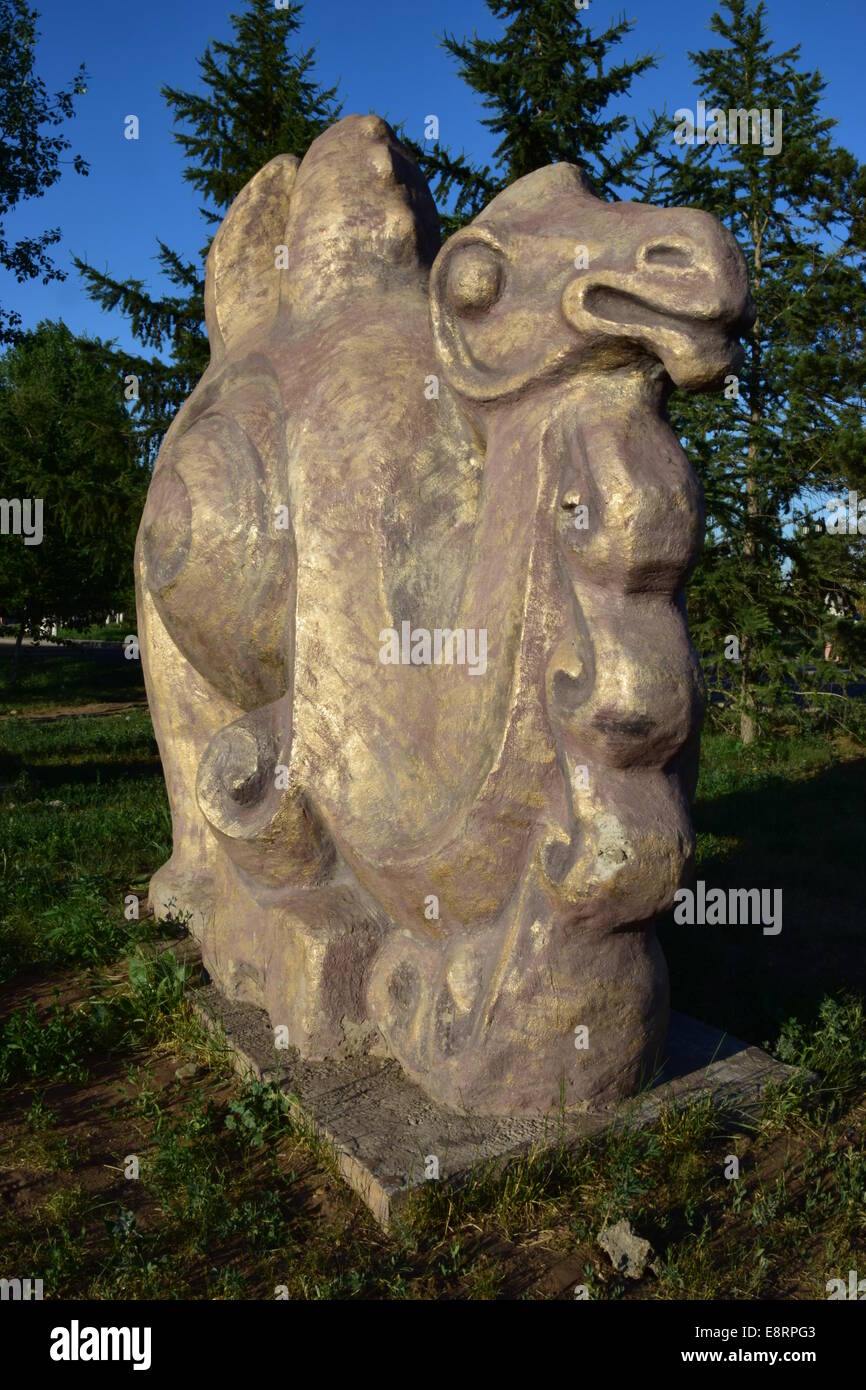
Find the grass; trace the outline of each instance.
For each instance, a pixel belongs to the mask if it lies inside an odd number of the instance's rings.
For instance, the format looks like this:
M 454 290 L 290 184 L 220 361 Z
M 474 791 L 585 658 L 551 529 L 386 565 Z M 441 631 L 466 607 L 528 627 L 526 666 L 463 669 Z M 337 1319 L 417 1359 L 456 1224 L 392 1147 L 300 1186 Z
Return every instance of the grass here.
M 52 642 L 33 647 L 27 645 L 22 649 L 20 678 L 17 686 L 12 685 L 12 646 L 0 647 L 0 715 L 46 712 L 58 707 L 71 707 L 93 703 L 144 700 L 145 696 L 140 660 L 125 659 L 120 642 L 116 649 L 98 653 L 68 650 Z
M 677 926 L 670 915 L 661 925 L 659 935 L 670 967 L 672 991 L 677 1007 L 759 1045 L 775 1037 L 789 1016 L 815 1019 L 823 999 L 848 983 L 866 995 L 866 935 L 864 921 L 863 807 L 866 803 L 866 755 L 845 740 L 831 742 L 820 736 L 776 739 L 745 750 L 732 738 L 712 734 L 705 738 L 694 817 L 697 833 L 698 875 L 708 886 L 782 889 L 782 932 L 777 936 L 764 936 L 759 926 Z
M 109 977 L 84 1003 L 72 1008 L 55 1003 L 51 1011 L 39 1011 L 31 1001 L 24 1009 L 15 1009 L 0 1026 L 0 1086 L 25 1079 L 84 1082 L 89 1079 L 92 1061 L 148 1044 L 157 1044 L 168 1019 L 175 1026 L 191 971 L 168 950 L 135 954 L 128 960 L 128 988 L 119 988 Z
M 763 938 L 756 929 L 661 926 L 676 1006 L 772 1048 L 800 1070 L 796 1080 L 770 1094 L 754 1128 L 734 1130 L 708 1103 L 666 1111 L 650 1129 L 610 1132 L 597 1141 L 479 1170 L 460 1191 L 434 1182 L 419 1187 L 387 1237 L 340 1179 L 332 1156 L 289 1111 L 273 1087 L 236 1078 L 221 1040 L 200 1031 L 190 1006 L 184 938 L 176 925 L 124 918 L 126 893 L 145 893 L 147 875 L 170 851 L 170 818 L 147 711 L 39 723 L 18 717 L 0 722 L 0 1188 L 2 1269 L 43 1277 L 46 1297 L 141 1298 L 472 1299 L 572 1297 L 576 1285 L 601 1299 L 824 1298 L 826 1280 L 866 1266 L 866 1041 L 861 830 L 866 757 L 853 745 L 800 737 L 761 744 L 746 753 L 722 734 L 707 737 L 696 809 L 699 875 L 714 885 L 783 887 L 785 924 L 779 938 Z M 599 1230 L 623 1217 L 652 1242 L 660 1263 L 637 1284 L 620 1277 L 594 1242 Z M 73 680 L 80 659 L 68 657 L 60 704 L 82 704 L 102 678 L 99 661 Z M 50 693 L 35 661 L 26 673 L 23 706 Z
M 126 714 L 87 720 L 62 719 L 49 724 L 11 719 L 0 725 L 0 806 L 4 815 L 0 849 L 0 982 L 28 965 L 44 967 L 107 961 L 117 956 L 130 937 L 130 926 L 123 918 L 124 898 L 134 884 L 144 893 L 147 874 L 170 853 L 170 819 L 160 764 L 147 711 L 134 710 Z M 131 935 L 146 934 L 149 929 L 144 922 Z
M 134 614 L 126 624 L 116 623 L 111 623 L 103 625 L 96 624 L 80 629 L 74 629 L 62 627 L 58 629 L 58 638 L 75 641 L 102 641 L 123 642 L 126 636 L 136 631 L 136 622 Z

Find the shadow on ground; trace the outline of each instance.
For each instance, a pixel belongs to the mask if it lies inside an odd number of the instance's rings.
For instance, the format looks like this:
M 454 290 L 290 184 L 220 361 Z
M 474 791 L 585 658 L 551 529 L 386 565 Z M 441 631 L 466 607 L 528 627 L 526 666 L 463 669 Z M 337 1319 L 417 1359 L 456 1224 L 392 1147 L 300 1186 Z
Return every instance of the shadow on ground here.
M 118 701 L 145 698 L 141 661 L 125 659 L 120 643 L 113 648 L 81 648 L 53 645 L 27 647 L 22 651 L 19 685 L 12 686 L 13 647 L 5 642 L 0 648 L 0 713 L 7 713 L 12 709 L 22 712 L 34 709 L 95 701 Z
M 696 803 L 694 817 L 699 839 L 697 875 L 709 888 L 782 889 L 782 930 L 778 936 L 763 935 L 761 926 L 688 926 L 675 924 L 671 913 L 660 922 L 659 936 L 669 964 L 673 1007 L 759 1044 L 775 1040 L 780 1024 L 793 1013 L 807 1019 L 815 1014 L 823 996 L 846 990 L 866 995 L 866 758 L 837 764 L 804 781 L 791 781 L 769 777 L 758 786 Z M 712 848 L 702 857 L 701 836 Z

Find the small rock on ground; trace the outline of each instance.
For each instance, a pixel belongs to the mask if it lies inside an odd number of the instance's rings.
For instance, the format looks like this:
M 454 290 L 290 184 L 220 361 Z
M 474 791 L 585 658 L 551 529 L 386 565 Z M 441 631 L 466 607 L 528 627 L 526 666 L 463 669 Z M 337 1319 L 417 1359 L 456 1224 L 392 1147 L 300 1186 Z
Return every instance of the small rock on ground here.
M 606 1228 L 597 1236 L 597 1243 L 608 1255 L 615 1269 L 620 1273 L 631 1279 L 641 1279 L 647 1268 L 657 1273 L 658 1269 L 658 1261 L 655 1256 L 650 1242 L 636 1234 L 627 1220 L 622 1219 L 614 1225 Z

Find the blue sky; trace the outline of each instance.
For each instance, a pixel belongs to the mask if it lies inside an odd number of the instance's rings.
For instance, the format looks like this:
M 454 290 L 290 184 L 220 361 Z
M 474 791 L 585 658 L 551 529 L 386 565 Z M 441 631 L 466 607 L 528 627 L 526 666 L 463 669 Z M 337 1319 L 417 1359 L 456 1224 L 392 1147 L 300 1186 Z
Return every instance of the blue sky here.
M 21 206 L 8 220 L 8 232 L 16 237 L 59 225 L 63 236 L 53 258 L 71 273 L 65 283 L 20 285 L 0 271 L 0 302 L 21 312 L 26 328 L 47 317 L 62 318 L 75 331 L 115 338 L 122 347 L 134 346 L 123 316 L 103 313 L 85 294 L 70 259 L 74 253 L 122 278 L 137 277 L 159 291 L 155 238 L 192 257 L 206 240 L 195 191 L 182 180 L 182 156 L 171 136 L 170 114 L 158 92 L 163 83 L 182 88 L 197 86 L 196 60 L 210 38 L 230 37 L 229 13 L 242 7 L 241 0 L 152 0 L 132 6 L 109 0 L 31 0 L 40 13 L 38 71 L 51 91 L 67 82 L 83 60 L 90 78 L 68 131 L 74 148 L 91 163 L 90 177 L 80 178 L 70 169 L 44 198 Z M 324 86 L 338 82 L 344 113 L 375 111 L 422 139 L 424 116 L 434 112 L 440 119 L 440 140 L 482 159 L 493 143 L 480 123 L 482 109 L 439 44 L 440 33 L 496 35 L 499 27 L 481 0 L 307 0 L 300 41 L 318 52 L 317 78 Z M 836 137 L 862 159 L 866 158 L 861 82 L 866 43 L 866 4 L 861 0 L 767 0 L 775 49 L 801 44 L 803 65 L 821 70 L 828 82 L 826 112 L 839 120 Z M 621 49 L 624 57 L 652 51 L 660 66 L 635 83 L 626 112 L 641 117 L 651 108 L 694 106 L 695 95 L 687 52 L 719 42 L 708 30 L 716 0 L 591 0 L 585 17 L 595 32 L 623 13 L 637 23 Z M 140 140 L 128 141 L 123 136 L 124 117 L 132 112 L 140 118 Z

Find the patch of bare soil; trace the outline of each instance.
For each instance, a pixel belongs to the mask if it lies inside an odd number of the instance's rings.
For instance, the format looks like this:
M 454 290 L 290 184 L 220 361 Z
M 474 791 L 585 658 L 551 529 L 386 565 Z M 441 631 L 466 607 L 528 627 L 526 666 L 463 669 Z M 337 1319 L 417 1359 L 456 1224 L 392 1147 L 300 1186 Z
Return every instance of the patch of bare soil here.
M 224 1112 L 239 1092 L 238 1078 L 197 1065 L 191 1075 L 187 1059 L 153 1048 L 97 1060 L 86 1083 L 23 1084 L 7 1088 L 0 1099 L 0 1206 L 25 1223 L 50 1198 L 65 1190 L 91 1199 L 81 1220 L 86 1230 L 86 1256 L 81 1287 L 98 1274 L 105 1249 L 105 1212 L 130 1211 L 141 1233 L 164 1231 L 171 1220 L 145 1182 L 128 1181 L 123 1170 L 128 1155 L 136 1154 L 144 1166 L 170 1125 L 182 1119 L 194 1098 L 199 1108 L 211 1102 Z M 438 1249 L 406 1254 L 404 1269 L 414 1293 L 450 1300 L 482 1296 L 485 1271 L 490 1272 L 489 1296 L 504 1299 L 573 1300 L 576 1285 L 592 1282 L 596 1298 L 601 1290 L 627 1300 L 671 1296 L 649 1271 L 638 1282 L 622 1278 L 590 1238 L 576 1245 L 568 1228 L 524 1231 L 514 1239 L 478 1224 L 475 1236 L 462 1229 L 461 1275 L 440 1279 Z M 363 1204 L 303 1140 L 290 1135 L 244 1158 L 243 1191 L 274 1184 L 276 1171 L 287 1243 L 284 1256 L 288 1269 L 298 1260 L 309 1266 L 311 1285 L 322 1279 L 326 1298 L 328 1276 L 338 1267 L 351 1269 L 391 1255 L 395 1243 L 379 1231 Z M 742 1136 L 735 1141 L 747 1194 L 770 1190 L 784 1176 L 787 1206 L 805 1204 L 810 1191 L 807 1165 L 822 1136 L 804 1124 L 775 1138 Z M 274 1273 L 240 1232 L 185 1265 L 184 1296 L 212 1297 L 208 1284 L 215 1268 L 231 1268 L 246 1278 L 244 1297 L 274 1298 Z M 92 997 L 94 972 L 74 968 L 45 977 L 34 972 L 16 978 L 0 992 L 0 1019 L 31 1002 L 40 1017 L 51 1013 L 56 1002 L 72 1008 Z M 819 1220 L 786 1268 L 778 1269 L 771 1297 L 793 1300 L 817 1296 L 808 1272 L 821 1269 L 827 1234 Z M 753 1249 L 758 1236 L 747 1200 L 742 1212 L 716 1211 L 707 1254 L 722 1269 L 730 1252 Z M 866 1102 L 853 1112 L 833 1142 L 841 1152 L 860 1149 L 866 1122 Z M 641 1230 L 661 1255 L 688 1231 L 683 1215 L 672 1210 L 663 1242 L 650 1230 Z M 170 949 L 192 964 L 198 949 L 190 938 L 152 944 L 152 950 Z M 41 1129 L 33 1120 L 34 1106 L 50 1114 L 50 1123 Z M 108 984 L 125 976 L 124 961 L 107 973 Z
M 105 716 L 147 707 L 147 699 L 118 702 L 94 702 L 87 704 L 51 706 L 50 712 L 42 711 L 33 712 L 24 710 L 0 715 L 0 722 L 14 718 L 27 720 L 36 723 L 47 723 L 66 718 Z
M 86 1259 L 82 1287 L 99 1272 L 106 1236 L 104 1214 L 122 1209 L 133 1214 L 136 1230 L 144 1234 L 166 1229 L 170 1219 L 145 1183 L 130 1180 L 124 1173 L 128 1155 L 136 1155 L 143 1168 L 158 1147 L 159 1133 L 182 1121 L 192 1099 L 200 1110 L 211 1102 L 224 1112 L 240 1090 L 235 1074 L 216 1075 L 203 1065 L 187 1076 L 188 1060 L 157 1049 L 141 1049 L 95 1062 L 85 1083 L 23 1083 L 5 1088 L 0 1099 L 0 1208 L 24 1223 L 50 1199 L 66 1191 L 85 1206 L 88 1214 L 74 1221 L 85 1228 Z M 261 1183 L 273 1186 L 276 1174 L 286 1179 L 281 1191 L 282 1210 L 292 1242 L 329 1247 L 350 1245 L 349 1227 L 369 1227 L 369 1214 L 302 1141 L 287 1135 L 267 1152 L 254 1150 L 244 1162 L 243 1185 L 248 1192 Z M 34 971 L 18 977 L 0 992 L 0 1020 L 31 1002 L 40 1017 L 52 1012 L 56 1003 L 74 1008 L 90 998 L 95 974 L 79 968 L 56 972 L 48 979 Z M 249 1297 L 274 1298 L 273 1281 L 240 1234 L 188 1266 L 185 1278 L 190 1297 L 208 1297 L 207 1279 L 214 1266 L 231 1267 L 246 1278 Z M 198 954 L 196 944 L 187 938 L 178 941 L 153 943 L 152 950 L 167 949 L 194 964 Z M 109 982 L 126 974 L 124 961 L 106 973 Z M 32 1125 L 34 1108 L 50 1117 L 47 1126 Z

